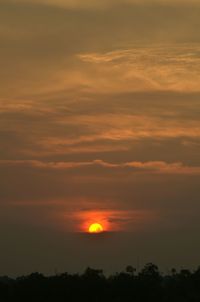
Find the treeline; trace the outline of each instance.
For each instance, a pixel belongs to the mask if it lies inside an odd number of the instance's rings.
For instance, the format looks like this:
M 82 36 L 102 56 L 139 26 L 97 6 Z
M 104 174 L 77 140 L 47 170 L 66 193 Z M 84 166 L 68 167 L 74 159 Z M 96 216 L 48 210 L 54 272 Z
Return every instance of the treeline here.
M 0 302 L 14 301 L 27 302 L 37 302 L 60 301 L 64 302 L 83 301 L 92 302 L 107 301 L 112 302 L 117 301 L 148 302 L 152 301 L 159 302 L 200 302 L 200 268 L 192 272 L 186 269 L 182 270 L 178 272 L 173 268 L 169 274 L 162 275 L 157 266 L 149 262 L 139 273 L 131 266 L 127 266 L 126 270 L 108 277 L 104 275 L 102 270 L 87 268 L 83 274 L 72 274 L 65 273 L 47 277 L 39 273 L 33 273 L 27 276 L 22 276 L 15 279 L 7 277 L 0 277 Z

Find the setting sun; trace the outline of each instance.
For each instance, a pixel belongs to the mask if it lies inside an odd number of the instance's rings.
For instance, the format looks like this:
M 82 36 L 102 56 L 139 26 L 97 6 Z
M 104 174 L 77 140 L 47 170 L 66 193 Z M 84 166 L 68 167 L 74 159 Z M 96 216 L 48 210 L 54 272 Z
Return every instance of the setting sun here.
M 88 231 L 90 232 L 88 233 L 100 233 L 104 231 L 103 226 L 101 224 L 97 223 L 92 223 L 94 224 L 91 224 Z

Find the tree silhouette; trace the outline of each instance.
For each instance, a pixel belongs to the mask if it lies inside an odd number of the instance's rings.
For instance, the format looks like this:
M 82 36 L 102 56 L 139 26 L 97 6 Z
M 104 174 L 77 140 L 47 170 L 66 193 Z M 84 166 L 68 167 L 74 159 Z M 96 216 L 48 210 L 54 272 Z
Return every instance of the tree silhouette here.
M 129 265 L 126 267 L 126 272 L 132 275 L 133 276 L 136 271 L 136 270 L 133 266 Z
M 76 301 L 91 302 L 115 302 L 113 301 L 122 302 L 150 302 L 200 302 L 200 267 L 193 272 L 187 269 L 183 269 L 178 272 L 173 268 L 171 273 L 166 275 L 161 274 L 157 266 L 152 263 L 147 263 L 141 271 L 136 274 L 134 268 L 130 265 L 127 266 L 125 272 L 120 272 L 106 278 L 101 269 L 95 269 L 88 267 L 82 275 L 65 273 L 47 277 L 39 273 L 33 273 L 27 276 L 21 276 L 15 279 L 10 278 L 6 276 L 0 277 L 0 302 L 13 302 L 17 301 L 24 302 L 61 302 L 68 301 L 72 302 Z

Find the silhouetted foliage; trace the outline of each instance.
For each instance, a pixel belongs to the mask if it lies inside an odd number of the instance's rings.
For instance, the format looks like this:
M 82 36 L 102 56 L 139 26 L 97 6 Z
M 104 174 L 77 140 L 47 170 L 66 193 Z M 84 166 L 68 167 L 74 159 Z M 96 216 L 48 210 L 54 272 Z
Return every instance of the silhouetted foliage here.
M 87 268 L 83 274 L 72 274 L 65 273 L 47 277 L 39 273 L 33 273 L 27 276 L 23 276 L 13 279 L 6 276 L 0 278 L 0 302 L 12 302 L 16 301 L 25 302 L 45 302 L 52 301 L 71 302 L 76 301 L 99 302 L 103 301 L 116 302 L 122 301 L 149 302 L 200 302 L 200 267 L 193 272 L 183 268 L 179 273 L 174 268 L 169 275 L 165 275 L 161 274 L 157 266 L 152 263 L 147 263 L 141 271 L 136 273 L 136 269 L 130 265 L 126 267 L 125 272 L 120 272 L 108 277 L 104 275 L 102 270 L 97 269 Z
M 132 276 L 136 271 L 136 269 L 130 265 L 129 264 L 126 268 L 126 272 L 131 274 Z

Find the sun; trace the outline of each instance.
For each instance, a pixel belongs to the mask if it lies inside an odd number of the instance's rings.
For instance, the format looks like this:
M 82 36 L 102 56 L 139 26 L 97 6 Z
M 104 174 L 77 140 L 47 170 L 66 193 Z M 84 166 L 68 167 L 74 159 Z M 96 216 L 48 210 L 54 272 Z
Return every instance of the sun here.
M 101 224 L 97 223 L 94 223 L 90 225 L 88 230 L 90 234 L 91 233 L 100 233 L 104 231 L 103 226 Z

